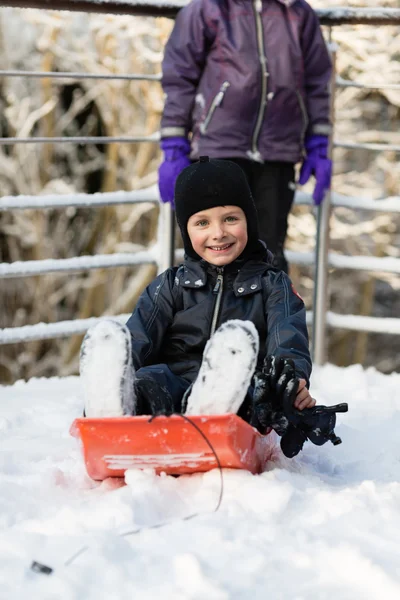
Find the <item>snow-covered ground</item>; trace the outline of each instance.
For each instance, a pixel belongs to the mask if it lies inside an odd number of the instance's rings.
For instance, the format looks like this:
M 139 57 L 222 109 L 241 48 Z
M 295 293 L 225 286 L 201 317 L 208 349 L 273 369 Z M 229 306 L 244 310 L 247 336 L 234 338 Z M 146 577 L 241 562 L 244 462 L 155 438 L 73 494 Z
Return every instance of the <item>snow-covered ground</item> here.
M 227 599 L 314 600 L 399 600 L 400 591 L 400 374 L 385 375 L 356 366 L 343 369 L 329 365 L 314 370 L 311 390 L 320 403 L 331 404 L 348 401 L 349 413 L 338 416 L 337 434 L 343 438 L 343 445 L 318 447 L 309 444 L 297 459 L 286 460 L 278 450 L 267 471 L 259 476 L 228 470 L 223 471 L 224 491 L 221 509 L 214 513 L 220 490 L 220 472 L 178 477 L 157 476 L 152 472 L 127 471 L 126 486 L 116 487 L 111 479 L 100 484 L 91 481 L 86 474 L 77 441 L 68 434 L 72 420 L 81 414 L 82 401 L 78 378 L 34 380 L 0 388 L 0 600 L 70 600 L 131 599 L 218 600 Z M 37 574 L 29 568 L 34 559 L 54 568 L 52 575 Z M 123 537 L 119 534 L 144 527 L 140 533 Z M 190 520 L 181 519 L 196 511 L 201 515 Z M 82 546 L 88 549 L 71 561 Z M 163 522 L 163 528 L 145 528 Z

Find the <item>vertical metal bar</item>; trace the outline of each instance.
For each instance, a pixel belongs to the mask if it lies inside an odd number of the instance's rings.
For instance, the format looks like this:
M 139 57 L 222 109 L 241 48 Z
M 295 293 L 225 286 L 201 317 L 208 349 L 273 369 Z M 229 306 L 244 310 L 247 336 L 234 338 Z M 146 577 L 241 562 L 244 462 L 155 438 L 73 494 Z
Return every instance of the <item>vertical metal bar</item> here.
M 328 190 L 321 205 L 317 209 L 317 227 L 313 304 L 312 345 L 312 352 L 313 362 L 318 365 L 324 364 L 326 357 L 326 321 L 328 277 L 329 226 L 331 210 L 331 190 Z M 328 155 L 332 160 L 333 150 L 334 110 L 336 69 L 336 46 L 330 43 L 329 46 L 332 62 L 332 76 L 330 86 L 330 115 L 332 126 L 332 134 L 330 139 Z M 331 30 L 330 28 L 329 37 L 331 42 Z
M 158 273 L 160 273 L 173 266 L 175 259 L 175 212 L 169 203 L 160 203 L 160 211 L 158 232 L 159 250 Z

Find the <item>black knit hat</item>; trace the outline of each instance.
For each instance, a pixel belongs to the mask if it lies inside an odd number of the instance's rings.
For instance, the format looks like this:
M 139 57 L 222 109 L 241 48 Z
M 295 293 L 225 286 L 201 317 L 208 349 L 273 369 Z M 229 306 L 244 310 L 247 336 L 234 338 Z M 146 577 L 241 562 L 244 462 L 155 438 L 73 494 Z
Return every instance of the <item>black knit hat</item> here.
M 259 240 L 257 212 L 247 179 L 242 169 L 233 161 L 218 159 L 211 159 L 207 156 L 201 156 L 199 161 L 185 168 L 178 176 L 175 187 L 175 208 L 177 221 L 180 229 L 186 254 L 194 258 L 200 258 L 194 250 L 187 231 L 187 223 L 192 214 L 219 206 L 237 206 L 241 208 L 246 216 L 248 240 L 245 250 L 242 254 L 249 255 L 258 248 Z

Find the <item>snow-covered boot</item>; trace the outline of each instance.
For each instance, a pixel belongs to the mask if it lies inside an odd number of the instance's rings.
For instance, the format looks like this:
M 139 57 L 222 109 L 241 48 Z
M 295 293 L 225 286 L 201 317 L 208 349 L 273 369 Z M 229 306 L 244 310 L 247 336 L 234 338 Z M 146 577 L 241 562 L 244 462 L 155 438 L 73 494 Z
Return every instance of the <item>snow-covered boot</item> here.
M 259 338 L 257 330 L 252 322 L 239 320 L 230 320 L 221 325 L 207 343 L 204 351 L 202 363 L 198 376 L 192 387 L 188 400 L 186 414 L 214 414 L 237 413 L 246 395 L 256 366 L 259 347 Z
M 125 415 L 133 415 L 136 411 L 136 402 L 133 383 L 135 371 L 132 363 L 131 342 L 131 335 L 129 330 L 125 325 L 110 319 L 106 319 L 91 327 L 87 332 L 81 345 L 80 358 L 80 376 L 83 386 L 85 413 L 85 417 L 115 417 Z

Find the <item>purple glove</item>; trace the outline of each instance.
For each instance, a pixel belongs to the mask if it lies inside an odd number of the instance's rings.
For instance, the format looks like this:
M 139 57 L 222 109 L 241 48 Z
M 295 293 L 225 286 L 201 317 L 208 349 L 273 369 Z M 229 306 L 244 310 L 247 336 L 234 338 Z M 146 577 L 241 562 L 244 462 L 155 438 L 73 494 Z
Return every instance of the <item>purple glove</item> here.
M 174 190 L 177 177 L 184 168 L 191 164 L 189 156 L 190 150 L 190 143 L 185 137 L 170 137 L 162 140 L 160 145 L 164 153 L 164 161 L 160 166 L 158 172 L 159 177 L 158 182 L 161 200 L 164 203 L 169 202 L 174 207 Z
M 309 179 L 311 175 L 315 175 L 316 183 L 313 194 L 314 204 L 318 206 L 322 203 L 326 190 L 330 188 L 332 168 L 332 161 L 327 157 L 328 143 L 328 138 L 320 135 L 312 135 L 306 138 L 305 145 L 307 155 L 303 162 L 300 173 L 299 184 L 304 185 Z

